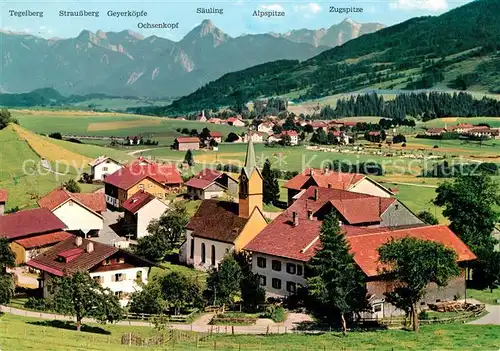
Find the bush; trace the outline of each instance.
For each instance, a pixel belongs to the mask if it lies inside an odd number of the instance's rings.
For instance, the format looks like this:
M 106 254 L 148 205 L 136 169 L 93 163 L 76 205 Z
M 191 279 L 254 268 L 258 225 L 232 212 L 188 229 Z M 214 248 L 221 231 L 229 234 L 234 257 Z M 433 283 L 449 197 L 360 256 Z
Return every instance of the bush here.
M 419 319 L 422 320 L 428 320 L 429 318 L 429 314 L 428 312 L 424 310 L 419 313 Z
M 49 134 L 49 137 L 55 139 L 62 140 L 62 137 L 61 133 L 57 132 Z
M 272 305 L 267 307 L 266 311 L 260 316 L 263 318 L 268 318 L 272 319 L 275 323 L 282 323 L 286 320 L 287 316 L 286 310 L 281 306 Z
M 27 310 L 28 309 L 39 311 L 46 311 L 50 310 L 50 306 L 48 302 L 48 301 L 43 298 L 35 297 L 29 297 L 24 306 Z

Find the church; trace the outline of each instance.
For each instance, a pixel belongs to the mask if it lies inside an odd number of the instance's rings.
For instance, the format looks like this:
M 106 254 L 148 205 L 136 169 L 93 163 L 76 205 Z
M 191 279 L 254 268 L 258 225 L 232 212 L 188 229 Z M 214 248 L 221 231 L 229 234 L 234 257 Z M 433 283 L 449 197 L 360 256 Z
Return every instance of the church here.
M 266 227 L 267 222 L 262 212 L 263 188 L 263 178 L 256 164 L 256 158 L 252 140 L 250 140 L 247 149 L 245 164 L 240 173 L 239 179 L 238 202 L 220 201 L 212 199 L 203 201 L 195 214 L 186 226 L 186 240 L 180 249 L 180 261 L 201 270 L 206 270 L 217 266 L 228 252 L 241 250 Z

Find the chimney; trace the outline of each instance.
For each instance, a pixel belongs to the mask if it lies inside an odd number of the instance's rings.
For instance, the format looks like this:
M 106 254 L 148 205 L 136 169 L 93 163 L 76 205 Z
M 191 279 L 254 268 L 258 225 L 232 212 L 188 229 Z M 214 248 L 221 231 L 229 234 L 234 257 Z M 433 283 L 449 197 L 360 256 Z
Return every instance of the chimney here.
M 82 245 L 83 241 L 82 237 L 77 236 L 75 240 L 75 243 L 77 247 L 83 246 Z
M 318 201 L 319 199 L 319 190 L 320 189 L 316 188 L 314 190 L 314 201 Z
M 86 252 L 89 253 L 93 252 L 94 250 L 94 246 L 92 242 L 88 242 L 86 248 Z
M 205 114 L 203 109 L 202 112 L 202 117 L 205 117 Z
M 299 221 L 297 212 L 295 211 L 293 211 L 292 214 L 293 221 L 293 225 L 294 227 L 298 226 Z
M 311 168 L 310 171 L 310 176 L 313 176 L 314 174 L 314 169 Z
M 313 219 L 313 212 L 312 210 L 308 210 L 307 213 L 308 215 L 308 219 L 311 220 Z

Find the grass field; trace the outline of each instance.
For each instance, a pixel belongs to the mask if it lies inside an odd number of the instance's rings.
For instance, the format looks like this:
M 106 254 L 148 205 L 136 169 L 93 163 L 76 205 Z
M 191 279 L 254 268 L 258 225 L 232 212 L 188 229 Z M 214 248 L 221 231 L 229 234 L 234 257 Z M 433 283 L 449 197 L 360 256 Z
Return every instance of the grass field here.
M 41 160 L 39 156 L 22 136 L 16 132 L 20 129 L 10 124 L 9 126 L 0 131 L 0 188 L 6 188 L 9 192 L 9 198 L 7 204 L 7 208 L 12 208 L 18 206 L 21 208 L 27 208 L 35 206 L 37 199 L 69 179 L 76 177 L 76 172 L 72 169 L 68 175 L 57 175 L 49 172 L 41 166 Z M 62 155 L 70 155 L 62 148 L 56 148 L 50 145 L 46 151 L 42 145 L 41 149 L 43 153 L 54 152 L 54 157 L 56 157 L 59 151 Z M 96 187 L 92 185 L 82 184 L 82 191 L 93 191 Z M 29 135 L 27 139 L 31 139 Z
M 55 327 L 57 322 L 41 321 L 36 319 L 6 314 L 0 317 L 0 350 L 6 351 L 45 350 L 43 351 L 92 350 L 106 350 L 110 351 L 133 350 L 237 350 L 311 351 L 338 350 L 426 350 L 497 350 L 500 346 L 500 328 L 496 326 L 485 326 L 456 324 L 423 326 L 419 333 L 397 330 L 351 332 L 346 336 L 335 332 L 316 335 L 292 334 L 283 335 L 221 336 L 213 336 L 201 339 L 196 335 L 188 332 L 162 346 L 156 347 L 136 347 L 121 344 L 121 337 L 129 333 L 150 336 L 156 335 L 154 329 L 146 327 L 107 325 L 89 325 L 81 332 Z
M 435 119 L 425 122 L 421 125 L 427 128 L 432 127 L 442 127 L 454 125 L 461 123 L 468 123 L 476 125 L 482 123 L 486 123 L 492 127 L 500 127 L 500 117 L 472 117 L 468 118 L 464 117 L 448 117 L 444 118 Z
M 197 129 L 199 133 L 204 127 L 208 127 L 211 131 L 220 131 L 224 136 L 232 132 L 241 133 L 245 128 L 211 124 L 193 121 L 185 121 L 166 118 L 115 113 L 101 113 L 81 111 L 66 111 L 56 110 L 52 111 L 22 110 L 11 110 L 12 115 L 19 120 L 21 126 L 37 133 L 47 134 L 58 132 L 68 135 L 87 136 L 113 136 L 122 137 L 139 135 L 147 139 L 153 139 L 164 145 L 170 145 L 176 136 L 181 135 L 175 130 L 180 128 Z
M 500 305 L 500 288 L 496 288 L 492 292 L 488 289 L 483 290 L 469 289 L 467 290 L 467 294 L 468 298 L 473 298 L 483 303 L 496 305 Z

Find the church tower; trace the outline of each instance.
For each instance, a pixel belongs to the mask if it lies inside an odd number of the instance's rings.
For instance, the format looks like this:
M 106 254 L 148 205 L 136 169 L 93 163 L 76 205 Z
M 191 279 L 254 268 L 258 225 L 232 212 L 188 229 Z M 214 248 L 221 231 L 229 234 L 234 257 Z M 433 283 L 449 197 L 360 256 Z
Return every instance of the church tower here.
M 256 165 L 255 153 L 252 139 L 250 137 L 247 148 L 245 164 L 241 171 L 239 179 L 239 217 L 245 218 L 249 218 L 255 207 L 258 207 L 262 212 L 263 190 L 263 179 L 261 174 Z

